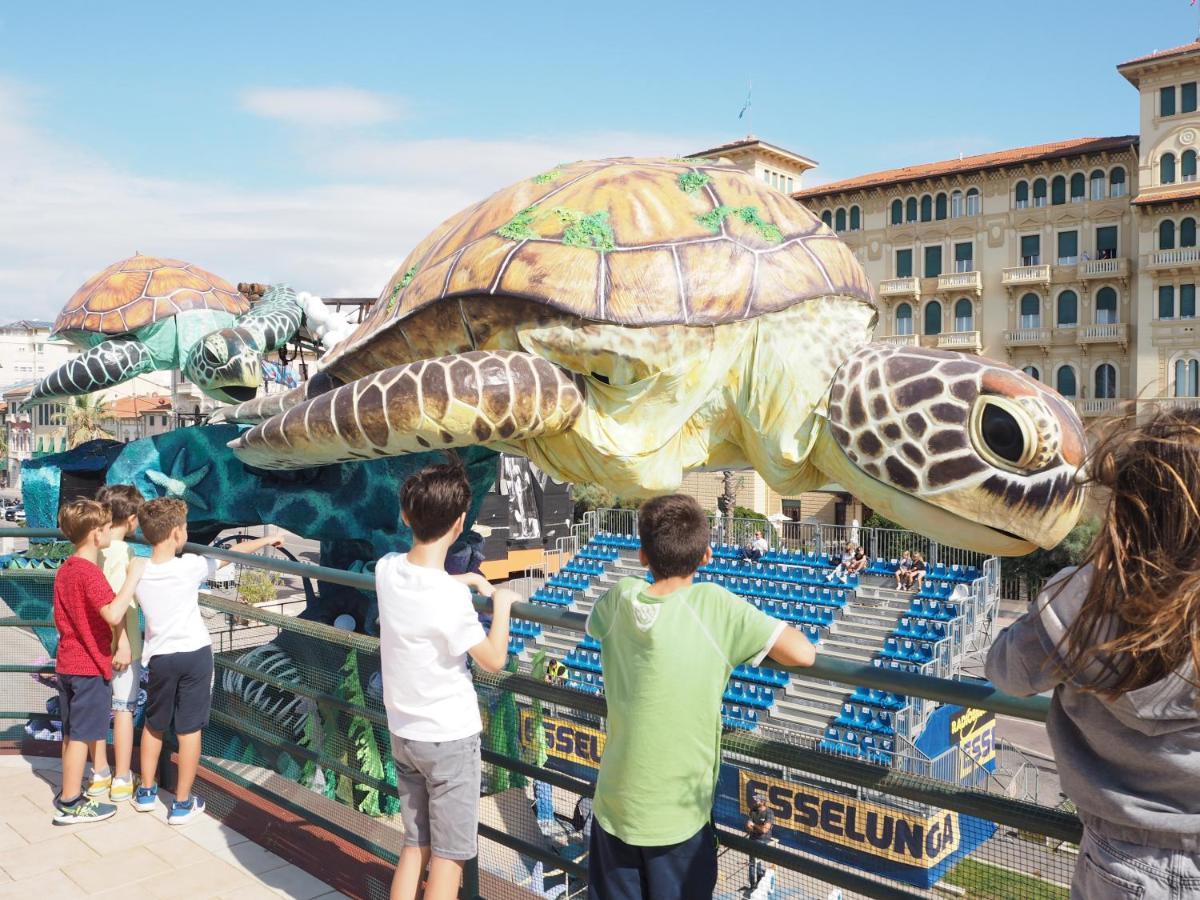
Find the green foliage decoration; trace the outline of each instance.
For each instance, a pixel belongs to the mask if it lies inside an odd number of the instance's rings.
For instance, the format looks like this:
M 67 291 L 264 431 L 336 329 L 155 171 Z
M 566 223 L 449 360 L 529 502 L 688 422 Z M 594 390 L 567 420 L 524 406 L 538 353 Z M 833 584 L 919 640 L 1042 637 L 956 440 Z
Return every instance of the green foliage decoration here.
M 507 223 L 499 228 L 496 233 L 502 237 L 513 240 L 525 240 L 539 237 L 538 233 L 532 228 L 532 221 L 538 211 L 536 203 L 520 211 Z
M 677 179 L 678 186 L 684 192 L 690 194 L 696 193 L 711 180 L 710 176 L 702 172 L 686 172 L 680 174 Z
M 501 691 L 489 724 L 488 744 L 491 750 L 510 759 L 519 759 L 521 755 L 518 735 L 519 715 L 515 697 L 511 691 Z M 523 787 L 527 781 L 520 773 L 512 772 L 501 766 L 493 766 L 490 787 L 491 793 L 499 793 L 513 787 Z M 518 665 L 515 657 L 510 656 L 505 668 L 505 672 L 514 673 L 518 672 Z
M 746 224 L 754 227 L 765 240 L 775 242 L 782 240 L 782 232 L 777 226 L 762 219 L 756 207 L 752 206 L 734 207 L 721 205 L 709 212 L 696 217 L 698 222 L 714 233 L 719 232 L 723 222 L 727 217 L 734 216 Z
M 374 780 L 384 780 L 385 770 L 372 724 L 363 714 L 355 714 L 351 716 L 347 733 L 360 771 Z M 365 709 L 366 700 L 361 681 L 356 650 L 350 649 L 341 670 L 343 677 L 337 693 L 347 703 L 357 708 Z M 379 790 L 369 785 L 355 785 L 361 797 L 355 806 L 359 811 L 375 817 L 381 816 Z
M 557 168 L 550 171 L 539 174 L 532 179 L 533 183 L 538 184 L 543 184 L 548 183 L 560 177 L 562 173 L 560 169 Z
M 409 268 L 404 274 L 399 282 L 394 286 L 387 305 L 387 312 L 391 312 L 397 304 L 399 295 L 403 289 L 407 287 L 418 271 L 418 267 L 415 265 Z
M 608 212 L 603 210 L 587 214 L 564 208 L 556 208 L 555 212 L 566 226 L 562 239 L 564 244 L 581 248 L 598 250 L 603 253 L 615 249 L 615 237 L 608 220 Z

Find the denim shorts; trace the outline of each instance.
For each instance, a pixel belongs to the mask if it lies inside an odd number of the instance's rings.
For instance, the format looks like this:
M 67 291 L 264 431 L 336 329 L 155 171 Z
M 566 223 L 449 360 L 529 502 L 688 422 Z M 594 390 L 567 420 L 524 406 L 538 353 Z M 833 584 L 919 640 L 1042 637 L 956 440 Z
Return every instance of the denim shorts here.
M 112 711 L 135 712 L 139 694 L 141 690 L 141 666 L 139 660 L 133 660 L 127 668 L 119 671 L 114 669 L 112 683 Z
M 478 734 L 458 740 L 431 742 L 409 740 L 392 734 L 391 747 L 397 770 L 397 788 L 401 803 L 401 813 L 405 828 L 404 846 L 429 847 L 435 856 L 450 860 L 467 860 L 476 857 L 481 775 L 480 739 Z
M 1200 897 L 1200 855 L 1183 851 L 1152 848 L 1100 836 L 1089 828 L 1085 828 L 1071 885 L 1071 900 L 1183 900 Z

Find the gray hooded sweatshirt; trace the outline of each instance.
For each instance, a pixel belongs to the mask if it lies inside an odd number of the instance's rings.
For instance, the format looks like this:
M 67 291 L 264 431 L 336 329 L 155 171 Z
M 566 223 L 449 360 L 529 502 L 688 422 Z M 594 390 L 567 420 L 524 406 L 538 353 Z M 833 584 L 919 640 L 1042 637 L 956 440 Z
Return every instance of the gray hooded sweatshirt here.
M 1079 614 L 1092 580 L 1092 568 L 1066 568 L 1052 578 L 1026 614 L 997 637 L 987 657 L 986 676 L 1002 691 L 1025 697 L 1053 690 L 1047 726 L 1064 793 L 1074 801 L 1085 825 L 1101 836 L 1155 848 L 1200 853 L 1200 693 L 1195 686 L 1190 661 L 1179 671 L 1112 701 L 1079 688 L 1079 683 L 1102 684 L 1113 672 L 1105 661 L 1093 661 L 1077 678 L 1067 679 L 1057 648 L 1065 632 Z

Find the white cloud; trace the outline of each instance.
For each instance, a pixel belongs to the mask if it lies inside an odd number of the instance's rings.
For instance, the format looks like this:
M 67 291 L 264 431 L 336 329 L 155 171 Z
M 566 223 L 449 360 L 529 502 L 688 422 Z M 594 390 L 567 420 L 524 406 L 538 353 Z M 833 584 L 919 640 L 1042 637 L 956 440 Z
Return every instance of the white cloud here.
M 239 96 L 242 109 L 262 117 L 279 120 L 292 124 L 347 127 L 378 124 L 398 119 L 403 113 L 403 106 L 398 100 L 360 89 L 335 87 L 299 89 L 262 87 L 246 90 Z
M 94 156 L 86 147 L 65 143 L 37 128 L 29 114 L 31 91 L 0 80 L 0 191 L 4 211 L 0 218 L 0 321 L 25 317 L 53 318 L 68 298 L 91 274 L 136 252 L 186 259 L 230 281 L 283 281 L 324 296 L 375 296 L 418 240 L 446 217 L 505 185 L 566 160 L 638 153 L 671 154 L 707 144 L 678 137 L 609 133 L 563 139 L 538 137 L 500 141 L 455 140 L 314 142 L 299 145 L 318 183 L 292 189 L 258 189 L 211 181 L 141 177 Z

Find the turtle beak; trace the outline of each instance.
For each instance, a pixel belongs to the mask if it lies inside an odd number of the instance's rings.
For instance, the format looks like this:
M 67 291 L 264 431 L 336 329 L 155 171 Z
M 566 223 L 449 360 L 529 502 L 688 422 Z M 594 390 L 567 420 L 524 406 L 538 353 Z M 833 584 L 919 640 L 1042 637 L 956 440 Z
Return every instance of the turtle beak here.
M 209 335 L 194 349 L 185 366 L 185 374 L 210 396 L 223 402 L 242 403 L 254 397 L 263 380 L 260 352 L 256 349 L 252 336 L 235 327 L 224 329 Z

